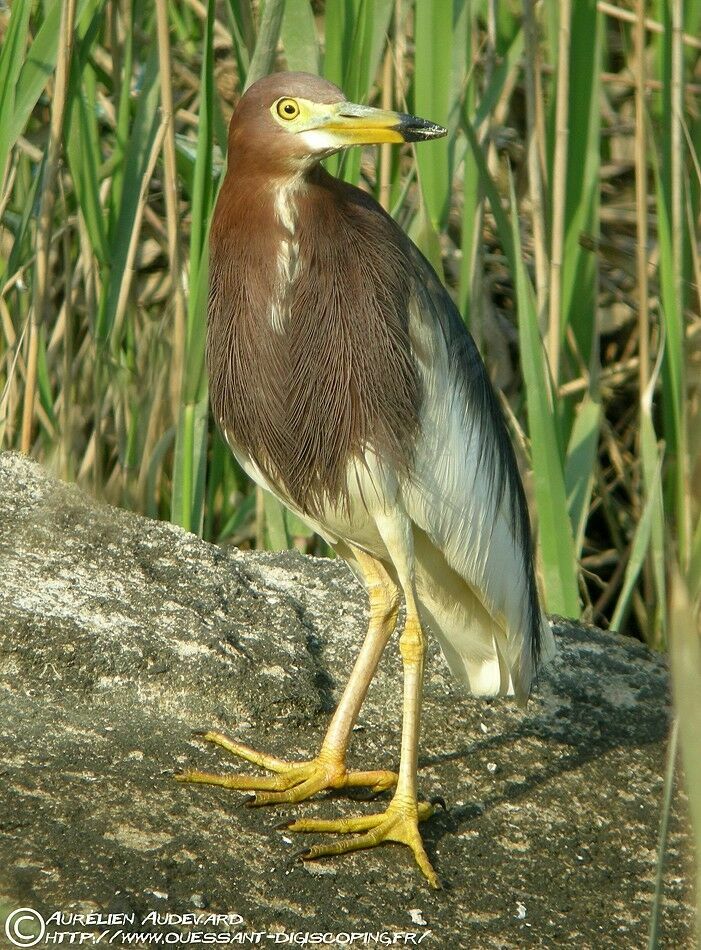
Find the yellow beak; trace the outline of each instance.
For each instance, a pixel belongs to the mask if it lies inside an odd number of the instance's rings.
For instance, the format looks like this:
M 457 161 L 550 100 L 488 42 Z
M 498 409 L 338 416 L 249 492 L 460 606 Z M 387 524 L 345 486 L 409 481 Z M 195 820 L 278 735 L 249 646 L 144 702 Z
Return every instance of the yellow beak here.
M 444 127 L 412 115 L 383 110 L 347 102 L 343 102 L 333 106 L 332 115 L 326 118 L 316 127 L 332 134 L 339 146 L 384 143 L 395 143 L 421 141 L 445 136 L 448 131 Z

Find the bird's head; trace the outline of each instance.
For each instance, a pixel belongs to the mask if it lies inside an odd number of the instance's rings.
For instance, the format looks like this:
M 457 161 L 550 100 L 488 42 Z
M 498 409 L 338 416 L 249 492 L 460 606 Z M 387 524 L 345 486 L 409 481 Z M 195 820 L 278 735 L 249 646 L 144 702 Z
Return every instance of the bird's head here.
M 263 164 L 293 174 L 346 147 L 357 145 L 411 142 L 441 137 L 448 131 L 441 126 L 412 115 L 378 109 L 349 102 L 339 88 L 322 78 L 302 72 L 283 72 L 270 75 L 254 83 L 241 98 L 232 117 L 229 136 L 229 161 L 250 159 L 259 169 Z

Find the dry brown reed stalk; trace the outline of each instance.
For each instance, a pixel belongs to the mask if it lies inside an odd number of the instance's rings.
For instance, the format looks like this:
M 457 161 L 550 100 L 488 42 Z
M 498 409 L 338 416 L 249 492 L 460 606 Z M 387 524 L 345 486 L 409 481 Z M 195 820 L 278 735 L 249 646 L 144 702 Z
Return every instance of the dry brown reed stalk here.
M 55 188 L 59 168 L 70 64 L 73 44 L 76 0 L 62 0 L 59 35 L 63 40 L 59 45 L 52 101 L 50 126 L 40 208 L 37 227 L 34 287 L 29 336 L 29 349 L 27 357 L 27 376 L 25 382 L 20 449 L 26 454 L 30 452 L 35 411 L 39 351 L 39 336 L 48 300 L 50 284 L 49 259 L 54 216 Z
M 604 1 L 600 0 L 597 4 L 597 9 L 604 14 L 614 19 L 633 24 L 635 24 L 637 17 L 637 13 Z M 644 17 L 645 30 L 658 35 L 663 35 L 665 31 L 664 25 L 649 17 Z M 696 49 L 701 49 L 701 39 L 696 37 L 682 32 L 682 40 L 683 44 Z
M 627 76 L 621 73 L 601 72 L 601 78 L 602 82 L 613 86 L 624 86 L 635 88 L 637 82 L 635 76 Z M 664 84 L 659 80 L 647 77 L 645 81 L 645 85 L 646 91 L 653 91 L 658 92 L 663 90 Z M 696 96 L 701 96 L 701 85 L 691 82 L 684 82 L 684 89 L 685 94 Z M 547 67 L 544 67 L 543 72 L 548 72 Z
M 117 330 L 123 321 L 134 275 L 134 263 L 138 246 L 144 209 L 148 194 L 149 188 L 159 154 L 163 145 L 166 133 L 168 120 L 163 116 L 155 137 L 147 160 L 145 173 L 141 180 L 138 200 L 128 244 L 126 263 L 123 276 L 120 285 L 114 319 L 114 326 Z

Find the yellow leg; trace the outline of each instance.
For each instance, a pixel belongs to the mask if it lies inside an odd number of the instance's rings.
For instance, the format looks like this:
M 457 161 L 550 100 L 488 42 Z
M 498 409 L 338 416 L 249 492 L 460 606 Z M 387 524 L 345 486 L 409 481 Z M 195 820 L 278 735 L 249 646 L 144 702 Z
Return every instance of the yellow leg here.
M 313 847 L 300 856 L 306 860 L 343 854 L 372 847 L 384 842 L 396 842 L 405 844 L 413 851 L 416 862 L 432 887 L 440 888 L 439 880 L 426 854 L 418 827 L 419 821 L 426 819 L 434 812 L 431 804 L 418 803 L 416 783 L 424 664 L 426 644 L 417 609 L 414 590 L 412 565 L 413 559 L 410 535 L 398 536 L 388 531 L 387 546 L 395 564 L 405 595 L 407 614 L 405 628 L 400 639 L 404 673 L 402 739 L 399 777 L 394 797 L 384 812 L 360 818 L 330 820 L 300 819 L 287 826 L 289 831 L 345 834 L 361 832 L 350 839 Z
M 438 878 L 425 852 L 418 826 L 419 822 L 431 816 L 434 810 L 431 804 L 417 802 L 416 778 L 425 640 L 417 615 L 408 613 L 407 622 L 400 643 L 404 666 L 404 689 L 402 743 L 399 778 L 394 797 L 384 812 L 363 817 L 330 820 L 300 819 L 288 825 L 287 830 L 300 832 L 345 834 L 363 832 L 347 840 L 312 847 L 301 855 L 304 860 L 339 855 L 372 847 L 385 842 L 398 842 L 409 846 L 421 870 L 431 885 L 436 888 L 441 887 Z
M 216 774 L 193 770 L 176 774 L 177 781 L 208 784 L 256 793 L 250 804 L 259 805 L 300 802 L 323 790 L 367 786 L 377 793 L 396 785 L 397 774 L 387 770 L 349 771 L 344 764 L 352 729 L 385 646 L 395 627 L 399 600 L 396 587 L 382 565 L 363 551 L 353 548 L 352 552 L 361 569 L 369 596 L 370 614 L 368 632 L 340 702 L 332 719 L 318 755 L 312 761 L 290 762 L 257 751 L 214 731 L 205 732 L 201 736 L 242 759 L 273 773 L 269 776 Z

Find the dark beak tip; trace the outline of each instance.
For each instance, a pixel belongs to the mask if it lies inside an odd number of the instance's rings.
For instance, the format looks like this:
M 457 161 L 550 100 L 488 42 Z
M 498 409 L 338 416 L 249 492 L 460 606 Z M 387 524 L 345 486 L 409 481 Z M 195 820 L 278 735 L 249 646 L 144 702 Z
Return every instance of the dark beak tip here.
M 429 140 L 439 138 L 447 135 L 447 129 L 437 124 L 413 116 L 407 115 L 402 117 L 399 127 L 399 131 L 406 142 L 415 142 Z

